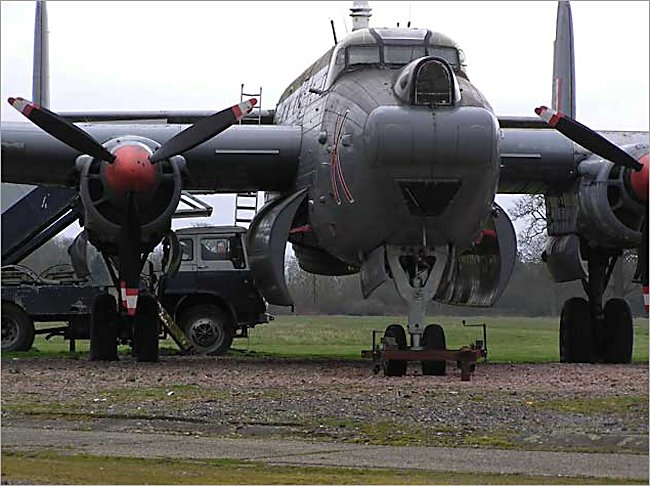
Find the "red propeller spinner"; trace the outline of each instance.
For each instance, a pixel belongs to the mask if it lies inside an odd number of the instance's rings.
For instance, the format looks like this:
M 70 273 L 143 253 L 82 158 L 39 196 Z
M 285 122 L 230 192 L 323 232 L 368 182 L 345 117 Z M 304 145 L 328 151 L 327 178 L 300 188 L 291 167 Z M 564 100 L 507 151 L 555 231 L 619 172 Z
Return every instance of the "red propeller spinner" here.
M 649 184 L 648 180 L 649 174 L 649 156 L 647 153 L 638 160 L 643 166 L 640 171 L 634 171 L 630 172 L 629 177 L 631 189 L 632 189 L 639 200 L 646 203 L 648 202 Z
M 113 153 L 115 159 L 113 163 L 106 166 L 105 171 L 105 180 L 109 187 L 114 191 L 123 193 L 131 191 L 140 192 L 146 192 L 154 189 L 157 182 L 156 174 L 157 170 L 155 165 L 151 163 L 149 159 L 151 152 L 140 144 L 119 146 Z

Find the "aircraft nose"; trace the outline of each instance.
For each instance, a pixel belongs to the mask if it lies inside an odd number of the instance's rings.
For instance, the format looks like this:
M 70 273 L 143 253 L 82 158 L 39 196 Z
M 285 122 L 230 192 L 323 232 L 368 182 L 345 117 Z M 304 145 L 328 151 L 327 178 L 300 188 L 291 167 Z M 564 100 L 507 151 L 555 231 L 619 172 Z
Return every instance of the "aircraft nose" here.
M 470 167 L 476 169 L 493 167 L 497 157 L 497 139 L 498 127 L 497 120 L 491 112 L 481 107 L 465 107 L 441 109 L 433 109 L 426 107 L 401 105 L 403 106 L 381 106 L 372 111 L 367 120 L 364 132 L 366 158 L 369 165 L 376 168 L 404 168 L 406 173 L 409 167 L 423 177 L 434 177 L 442 168 L 459 169 Z
M 459 107 L 433 108 L 425 106 L 399 105 L 378 107 L 369 114 L 364 130 L 365 156 L 368 174 L 390 193 L 391 208 L 385 210 L 400 213 L 400 232 L 405 234 L 411 226 L 414 239 L 423 217 L 433 218 L 426 239 L 433 244 L 453 243 L 461 247 L 471 244 L 486 217 L 495 194 L 499 174 L 498 140 L 498 123 L 492 112 L 480 107 Z

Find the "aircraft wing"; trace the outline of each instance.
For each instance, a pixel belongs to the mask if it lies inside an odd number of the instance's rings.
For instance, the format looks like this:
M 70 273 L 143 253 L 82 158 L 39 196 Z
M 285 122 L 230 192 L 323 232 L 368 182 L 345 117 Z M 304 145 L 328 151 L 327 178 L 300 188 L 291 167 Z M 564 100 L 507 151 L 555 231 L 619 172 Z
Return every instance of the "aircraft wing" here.
M 257 191 L 283 191 L 289 189 L 296 178 L 301 142 L 301 131 L 299 127 L 287 126 L 264 126 L 236 125 L 204 143 L 184 153 L 189 177 L 185 180 L 184 189 L 222 192 Z M 73 186 L 79 183 L 75 169 L 75 160 L 81 153 L 56 139 L 32 124 L 26 123 L 7 122 L 2 124 L 2 182 L 62 186 Z M 106 124 L 81 124 L 77 125 L 101 143 L 126 134 L 150 138 L 162 144 L 188 126 L 179 124 L 141 124 L 110 123 Z
M 534 119 L 510 117 L 505 119 L 502 129 L 501 152 L 501 169 L 497 193 L 508 194 L 558 193 L 563 191 L 576 181 L 578 177 L 577 164 L 592 155 L 588 150 L 573 142 L 556 130 L 543 128 L 538 130 Z M 598 131 L 598 133 L 613 143 L 622 147 L 635 145 L 640 143 L 648 144 L 648 131 Z
M 538 117 L 510 116 L 498 116 L 499 126 L 503 129 L 518 128 L 541 129 L 548 130 L 552 128 L 545 122 Z

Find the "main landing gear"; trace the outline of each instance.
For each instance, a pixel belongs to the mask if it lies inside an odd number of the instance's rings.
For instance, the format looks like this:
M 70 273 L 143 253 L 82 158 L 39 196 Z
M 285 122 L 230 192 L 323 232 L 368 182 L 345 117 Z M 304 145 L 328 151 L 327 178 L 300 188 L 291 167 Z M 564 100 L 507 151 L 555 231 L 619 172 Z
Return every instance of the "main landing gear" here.
M 603 307 L 603 296 L 617 260 L 620 253 L 598 248 L 589 248 L 584 245 L 583 253 L 588 263 L 588 278 L 583 279 L 583 286 L 588 299 L 575 297 L 566 301 L 562 309 L 560 324 L 560 361 L 568 363 L 630 363 L 632 358 L 633 336 L 633 322 L 630 308 L 625 300 L 617 298 L 609 299 Z
M 157 300 L 152 294 L 142 293 L 138 298 L 137 308 L 135 317 L 129 317 L 118 312 L 115 298 L 106 292 L 95 297 L 91 313 L 90 332 L 90 361 L 111 361 L 118 360 L 117 347 L 119 342 L 131 342 L 134 356 L 139 362 L 157 362 L 159 353 L 159 335 L 160 329 Z

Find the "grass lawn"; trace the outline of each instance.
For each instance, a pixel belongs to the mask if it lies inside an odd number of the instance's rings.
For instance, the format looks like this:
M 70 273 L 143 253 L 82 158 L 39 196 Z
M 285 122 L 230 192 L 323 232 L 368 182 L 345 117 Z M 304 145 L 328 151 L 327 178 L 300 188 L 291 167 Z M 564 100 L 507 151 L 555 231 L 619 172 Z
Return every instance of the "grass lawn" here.
M 233 348 L 264 353 L 292 356 L 312 355 L 357 358 L 362 350 L 371 348 L 372 330 L 382 331 L 390 323 L 405 323 L 405 317 L 372 316 L 368 317 L 346 316 L 280 316 L 272 323 L 254 328 L 250 333 L 250 342 L 244 339 L 235 341 Z M 488 359 L 493 362 L 559 362 L 559 320 L 546 318 L 508 317 L 474 317 L 465 319 L 468 324 L 487 324 Z M 463 327 L 459 317 L 429 318 L 429 322 L 441 323 L 445 331 L 448 349 L 458 348 L 482 338 L 482 329 L 478 327 Z M 648 319 L 636 319 L 635 324 L 635 336 L 633 360 L 639 362 L 648 362 Z
M 30 453 L 2 453 L 3 466 L 2 477 L 17 481 L 26 481 L 30 484 L 230 484 L 519 484 L 635 484 L 634 481 L 574 477 L 528 476 L 513 474 L 495 474 L 471 472 L 463 473 L 446 472 L 406 471 L 388 469 L 378 470 L 326 467 L 275 466 L 261 463 L 222 459 L 207 460 L 146 459 L 106 457 L 86 455 L 68 455 L 52 452 Z
M 389 323 L 405 323 L 405 317 L 366 316 L 292 316 L 279 316 L 271 323 L 258 326 L 250 331 L 250 338 L 234 340 L 232 354 L 247 351 L 267 355 L 290 357 L 314 356 L 359 359 L 362 350 L 371 348 L 372 330 L 382 331 Z M 558 319 L 518 317 L 482 317 L 465 318 L 468 324 L 487 324 L 488 359 L 493 362 L 559 362 L 558 335 L 559 324 Z M 441 323 L 445 330 L 448 348 L 457 348 L 483 338 L 481 327 L 463 327 L 459 317 L 430 318 L 429 322 Z M 27 353 L 3 353 L 3 357 L 50 356 L 68 353 L 68 342 L 57 336 L 48 341 L 42 336 L 37 336 L 33 350 Z M 635 319 L 634 362 L 648 362 L 648 319 Z M 79 341 L 76 348 L 79 353 L 88 353 L 89 341 Z M 164 348 L 177 349 L 170 339 L 160 344 Z M 120 346 L 120 352 L 129 353 L 128 346 Z

